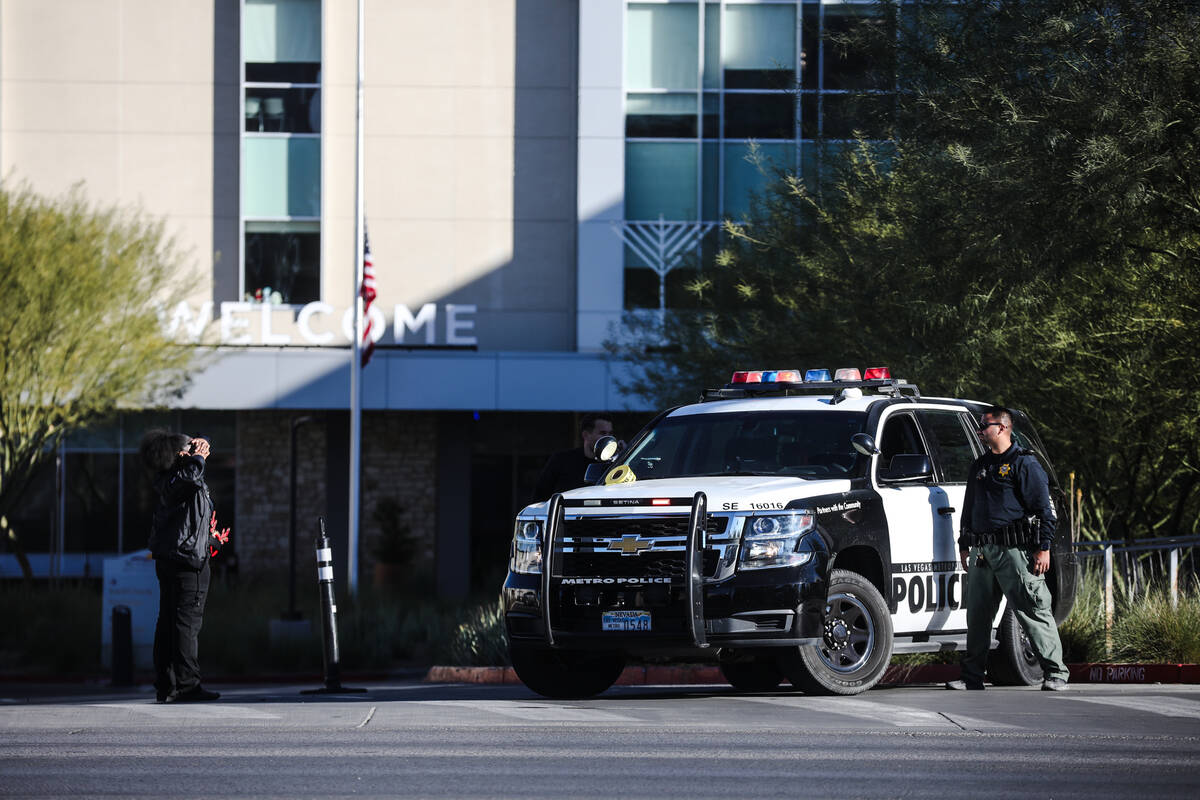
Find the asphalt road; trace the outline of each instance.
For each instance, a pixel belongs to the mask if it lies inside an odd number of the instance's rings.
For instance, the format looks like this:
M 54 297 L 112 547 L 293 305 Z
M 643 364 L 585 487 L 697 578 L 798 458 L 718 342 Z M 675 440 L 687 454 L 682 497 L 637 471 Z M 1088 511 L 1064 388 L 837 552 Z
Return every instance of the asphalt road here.
M 548 701 L 518 686 L 459 686 L 400 682 L 368 685 L 367 694 L 313 697 L 284 686 L 217 687 L 224 695 L 214 704 L 158 706 L 148 690 L 127 692 L 0 685 L 0 795 L 34 797 L 95 796 L 253 796 L 300 797 L 366 795 L 472 798 L 546 797 L 597 798 L 654 797 L 720 798 L 795 797 L 1189 797 L 1200 796 L 1200 687 L 1172 685 L 1077 685 L 1065 693 L 992 688 L 982 693 L 907 686 L 846 698 L 808 697 L 797 693 L 739 694 L 725 686 L 619 687 L 588 701 Z

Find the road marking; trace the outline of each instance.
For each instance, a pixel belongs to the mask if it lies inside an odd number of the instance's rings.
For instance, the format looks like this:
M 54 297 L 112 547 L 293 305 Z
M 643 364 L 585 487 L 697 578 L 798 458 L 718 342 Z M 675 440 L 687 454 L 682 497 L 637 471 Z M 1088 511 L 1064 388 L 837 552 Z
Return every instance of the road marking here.
M 169 719 L 280 719 L 280 715 L 272 714 L 255 709 L 233 705 L 156 704 L 107 703 L 105 704 L 89 704 L 96 708 L 111 708 L 134 712 L 158 718 Z
M 1200 719 L 1200 702 L 1178 697 L 1156 696 L 1138 696 L 1088 697 L 1066 695 L 1064 699 L 1114 706 L 1172 717 Z
M 853 717 L 896 727 L 921 727 L 948 730 L 973 730 L 1014 729 L 1018 726 L 958 715 L 949 715 L 917 708 L 895 705 L 851 697 L 831 698 L 796 697 L 739 697 L 738 700 L 791 707 L 797 709 Z
M 639 722 L 635 718 L 590 708 L 507 700 L 491 701 L 467 701 L 420 701 L 422 705 L 431 705 L 446 708 L 459 708 L 479 710 L 528 721 L 545 722 Z

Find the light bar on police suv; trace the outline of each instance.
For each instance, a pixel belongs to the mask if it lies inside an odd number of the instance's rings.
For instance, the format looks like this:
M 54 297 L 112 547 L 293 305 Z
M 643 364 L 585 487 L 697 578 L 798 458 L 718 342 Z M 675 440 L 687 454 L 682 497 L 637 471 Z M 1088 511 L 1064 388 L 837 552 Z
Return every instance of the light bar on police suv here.
M 818 383 L 831 381 L 829 369 L 810 369 L 803 372 L 792 369 L 775 370 L 738 371 L 733 373 L 730 384 L 800 383 Z M 883 380 L 891 380 L 890 368 L 884 367 L 874 367 L 861 371 L 857 368 L 840 368 L 832 374 L 832 382 L 853 382 Z

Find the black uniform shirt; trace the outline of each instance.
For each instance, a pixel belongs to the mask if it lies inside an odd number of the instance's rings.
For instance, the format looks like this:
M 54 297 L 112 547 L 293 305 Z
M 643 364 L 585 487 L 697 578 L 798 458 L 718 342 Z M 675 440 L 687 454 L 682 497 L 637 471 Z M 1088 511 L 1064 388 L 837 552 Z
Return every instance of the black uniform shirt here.
M 962 528 L 981 533 L 988 532 L 1035 514 L 1040 518 L 1039 537 L 1041 550 L 1049 550 L 1058 522 L 1050 496 L 1048 479 L 1044 470 L 1033 453 L 1020 448 L 1014 443 L 1004 454 L 995 454 L 989 451 L 973 462 L 969 475 L 962 517 Z
M 554 494 L 587 485 L 585 478 L 585 473 L 589 465 L 597 462 L 584 455 L 583 447 L 560 452 L 553 455 L 542 470 L 535 487 L 533 502 L 546 501 Z

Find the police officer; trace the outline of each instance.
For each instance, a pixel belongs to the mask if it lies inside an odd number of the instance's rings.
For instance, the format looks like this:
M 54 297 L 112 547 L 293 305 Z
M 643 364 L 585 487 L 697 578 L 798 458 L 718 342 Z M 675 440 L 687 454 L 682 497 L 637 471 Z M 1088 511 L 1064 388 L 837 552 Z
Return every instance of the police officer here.
M 1012 440 L 1012 416 L 1008 409 L 995 405 L 983 414 L 977 431 L 988 451 L 972 463 L 961 519 L 960 558 L 967 573 L 967 649 L 961 661 L 961 679 L 945 684 L 950 689 L 982 689 L 991 636 L 992 624 L 1002 592 L 1034 648 L 1044 672 L 1043 691 L 1066 690 L 1069 672 L 1063 660 L 1061 641 L 1051 609 L 1051 595 L 1044 579 L 1050 565 L 1050 549 L 1057 522 L 1045 472 L 1032 452 L 1019 448 Z

